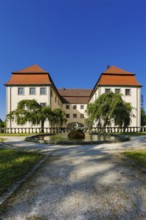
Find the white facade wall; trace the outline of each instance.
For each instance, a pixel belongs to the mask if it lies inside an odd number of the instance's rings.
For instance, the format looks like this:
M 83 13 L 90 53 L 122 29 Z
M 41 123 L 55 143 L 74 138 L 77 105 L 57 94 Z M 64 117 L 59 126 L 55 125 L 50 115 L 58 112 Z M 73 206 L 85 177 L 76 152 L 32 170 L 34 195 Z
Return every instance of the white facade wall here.
M 10 87 L 6 87 L 7 104 L 6 111 L 7 109 L 7 114 L 11 111 L 15 110 L 17 107 L 18 102 L 25 99 L 32 100 L 32 99 L 36 100 L 39 104 L 41 103 L 45 103 L 45 104 L 50 106 L 50 86 L 8 86 Z M 24 127 L 22 128 L 35 127 L 40 127 L 40 125 L 34 126 L 33 127 L 30 123 L 26 123 L 26 124 L 21 126 L 16 124 L 14 121 L 13 122 L 9 122 L 7 123 L 7 127 L 14 128 L 18 127 L 19 128 Z M 24 94 L 22 95 L 18 95 L 18 88 L 24 88 Z M 40 95 L 40 88 L 46 88 L 46 94 L 44 95 Z M 29 93 L 29 89 L 31 88 L 35 88 L 35 95 L 30 95 Z M 49 122 L 47 120 L 45 123 L 45 127 L 47 127 L 49 126 Z
M 50 100 L 50 105 L 52 109 L 58 108 L 62 108 L 62 103 L 59 96 L 58 95 L 56 91 L 52 88 L 51 87 Z
M 63 108 L 62 109 L 65 113 L 70 115 L 69 119 L 68 117 L 67 120 L 67 124 L 71 123 L 76 122 L 80 123 L 84 125 L 85 123 L 86 117 L 87 119 L 87 114 L 85 113 L 87 106 L 87 104 L 70 104 L 66 103 L 68 104 L 63 104 Z M 77 118 L 75 118 L 74 119 L 73 114 L 76 114 L 77 116 Z M 84 118 L 81 118 L 81 114 L 85 115 L 84 116 Z M 73 106 L 76 105 L 76 109 L 73 109 Z M 69 105 L 69 109 L 66 108 L 67 105 Z M 85 107 L 82 109 L 81 106 Z
M 6 89 L 6 100 L 7 98 L 6 104 L 6 108 L 7 114 L 11 111 L 15 110 L 17 107 L 18 102 L 25 99 L 34 99 L 39 103 L 45 103 L 45 104 L 50 106 L 52 109 L 57 108 L 61 108 L 65 113 L 70 115 L 70 116 L 67 120 L 67 124 L 71 123 L 76 122 L 83 124 L 85 124 L 85 119 L 86 121 L 87 116 L 86 112 L 87 104 L 68 104 L 70 103 L 62 104 L 62 103 L 58 94 L 54 88 L 49 86 L 7 86 Z M 95 101 L 101 94 L 105 93 L 105 89 L 110 89 L 110 91 L 115 92 L 115 89 L 120 89 L 120 92 L 122 95 L 123 100 L 130 103 L 131 104 L 133 108 L 132 112 L 134 116 L 130 125 L 132 127 L 139 127 L 141 122 L 141 91 L 139 87 L 134 87 L 104 86 L 97 86 L 90 100 L 91 103 Z M 8 128 L 26 128 L 30 127 L 35 128 L 39 128 L 40 126 L 41 125 L 34 126 L 29 123 L 25 124 L 26 125 L 18 126 L 14 121 L 12 122 L 8 122 L 7 125 Z M 29 89 L 34 87 L 36 92 L 34 96 L 29 94 Z M 24 94 L 22 95 L 18 95 L 18 88 L 24 88 Z M 46 94 L 44 95 L 40 95 L 40 88 L 46 88 Z M 130 89 L 130 95 L 125 95 L 125 91 L 126 89 Z M 45 123 L 45 127 L 49 127 L 49 123 L 47 120 Z M 77 116 L 75 119 L 72 114 L 76 114 Z M 66 105 L 69 105 L 69 109 L 66 108 Z M 76 105 L 76 109 L 73 108 L 74 105 Z M 81 114 L 83 114 L 84 118 L 81 117 Z M 82 110 L 81 106 L 85 106 Z
M 141 92 L 140 88 L 136 87 L 121 87 L 117 86 L 113 87 L 109 86 L 99 86 L 101 87 L 97 87 L 96 90 L 93 95 L 90 101 L 91 103 L 95 101 L 100 95 L 105 93 L 105 89 L 110 89 L 111 92 L 115 93 L 115 89 L 120 89 L 120 93 L 122 94 L 122 97 L 124 101 L 130 103 L 133 108 L 132 113 L 135 116 L 131 118 L 131 122 L 130 126 L 133 127 L 137 127 L 141 126 Z M 125 95 L 125 91 L 126 89 L 130 89 L 130 95 Z

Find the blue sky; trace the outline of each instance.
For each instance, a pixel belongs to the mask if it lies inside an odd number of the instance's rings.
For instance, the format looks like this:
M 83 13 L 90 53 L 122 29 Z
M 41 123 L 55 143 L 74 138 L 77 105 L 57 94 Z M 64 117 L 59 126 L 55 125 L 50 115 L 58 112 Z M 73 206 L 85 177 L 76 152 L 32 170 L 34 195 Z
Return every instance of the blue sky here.
M 142 92 L 144 96 L 144 108 L 146 109 L 146 43 L 146 0 L 22 0 L 5 0 L 7 1 L 0 0 L 0 118 L 5 119 L 6 111 L 5 102 L 5 88 L 3 84 L 8 81 L 13 71 L 19 70 L 34 64 L 37 64 L 50 73 L 57 88 L 93 88 L 100 74 L 105 70 L 107 65 L 114 65 L 131 72 L 135 73 L 138 81 L 143 85 Z

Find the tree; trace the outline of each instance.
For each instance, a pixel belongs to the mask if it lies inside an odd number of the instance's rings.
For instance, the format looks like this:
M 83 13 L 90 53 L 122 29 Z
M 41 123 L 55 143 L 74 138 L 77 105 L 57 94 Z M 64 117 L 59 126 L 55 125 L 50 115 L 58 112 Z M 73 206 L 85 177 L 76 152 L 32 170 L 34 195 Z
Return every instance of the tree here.
M 5 126 L 5 122 L 0 119 L 0 128 L 4 128 Z
M 15 120 L 18 125 L 23 125 L 27 122 L 29 122 L 35 125 L 41 124 L 41 131 L 43 134 L 44 130 L 44 124 L 47 119 L 51 124 L 52 125 L 56 125 L 61 126 L 65 121 L 66 123 L 66 118 L 65 111 L 64 113 L 61 109 L 57 109 L 51 110 L 50 106 L 42 106 L 35 100 L 23 100 L 19 102 L 16 109 L 8 114 L 7 117 L 8 119 Z
M 16 109 L 15 110 L 10 112 L 7 116 L 7 119 L 15 120 L 18 125 L 23 125 L 27 122 L 29 122 L 33 124 L 34 125 L 41 124 L 41 132 L 44 132 L 44 124 L 46 119 L 50 120 L 49 119 L 51 114 L 51 108 L 48 106 L 42 106 L 35 100 L 23 100 L 19 102 Z
M 110 92 L 110 93 L 103 94 L 97 99 L 96 99 L 94 103 L 89 103 L 87 107 L 87 113 L 89 117 L 88 120 L 89 127 L 91 128 L 94 122 L 96 122 L 97 126 L 101 126 L 104 130 L 106 126 L 111 126 L 112 124 L 113 123 L 118 126 L 125 128 L 130 124 L 132 113 L 131 115 L 132 108 L 130 104 L 123 101 L 121 94 L 115 93 Z
M 144 109 L 142 107 L 141 110 L 141 126 L 142 126 L 146 125 L 146 113 Z
M 67 121 L 65 112 L 58 108 L 54 109 L 52 113 L 55 125 L 60 126 L 62 126 L 65 122 L 66 124 L 66 120 Z

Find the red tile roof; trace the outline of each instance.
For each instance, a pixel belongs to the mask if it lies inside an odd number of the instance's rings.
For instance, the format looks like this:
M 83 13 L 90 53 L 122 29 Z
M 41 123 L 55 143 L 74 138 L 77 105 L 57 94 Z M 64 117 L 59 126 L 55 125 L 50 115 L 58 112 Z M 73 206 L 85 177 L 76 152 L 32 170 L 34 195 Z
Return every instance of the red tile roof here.
M 61 89 L 57 90 L 48 72 L 47 72 L 37 65 L 35 64 L 24 69 L 17 71 L 13 72 L 11 77 L 9 81 L 5 84 L 6 86 L 11 85 L 52 85 L 58 94 L 58 95 L 63 97 L 62 98 L 63 102 L 67 103 L 78 104 L 87 104 L 90 98 L 94 92 L 97 85 L 98 86 L 132 86 L 141 87 L 141 84 L 139 84 L 135 77 L 135 74 L 126 71 L 114 66 L 109 67 L 106 71 L 101 74 L 93 90 L 87 89 Z
M 46 73 L 48 72 L 44 70 L 36 64 L 33 65 L 18 71 L 14 71 L 13 73 Z
M 34 66 L 31 66 L 16 72 L 13 72 L 9 81 L 5 84 L 6 86 L 9 85 L 48 85 L 52 84 L 52 81 L 50 75 L 44 70 L 37 65 L 32 65 Z
M 64 88 L 62 89 L 58 89 L 58 90 L 60 94 L 60 95 L 65 96 L 72 96 L 70 97 L 78 96 L 89 97 L 91 93 L 91 89 L 68 89 Z
M 119 86 L 139 86 L 137 87 L 141 86 L 136 79 L 135 76 L 131 75 L 124 76 L 122 75 L 103 75 L 105 74 L 101 75 L 100 80 L 99 78 L 98 84 L 99 86 L 103 85 L 102 86 L 106 85 L 113 86 L 111 85 L 116 86 L 116 85 Z
M 132 86 L 137 87 L 141 87 L 142 85 L 136 80 L 135 75 L 135 74 L 129 72 L 119 68 L 115 66 L 110 66 L 112 67 L 107 68 L 107 70 L 101 74 L 92 91 L 91 96 L 91 98 L 95 91 L 98 86 L 128 86 L 128 87 Z
M 78 104 L 88 104 L 89 100 L 90 97 L 62 97 L 62 99 L 63 103 Z
M 91 93 L 92 90 L 88 89 L 58 89 L 59 94 L 61 95 L 64 103 L 79 104 L 87 104 L 89 100 Z
M 129 72 L 119 68 L 115 66 L 111 66 L 108 68 L 107 69 L 104 73 L 111 74 L 117 74 L 115 75 L 119 74 L 117 75 L 121 74 L 125 74 L 123 75 L 128 74 L 133 74 Z
M 136 80 L 135 75 L 136 74 L 131 73 L 114 66 L 110 66 L 112 67 L 109 67 L 106 71 L 102 73 L 98 81 L 97 80 L 97 85 L 102 86 L 100 85 L 105 86 L 105 85 L 109 86 L 113 86 L 111 85 L 115 86 L 117 85 L 118 86 L 132 86 L 141 87 L 141 84 Z
M 12 74 L 12 75 L 9 81 L 5 84 L 6 86 L 9 85 L 50 85 L 51 83 L 50 79 L 48 74 L 36 74 L 38 75 L 30 74 Z

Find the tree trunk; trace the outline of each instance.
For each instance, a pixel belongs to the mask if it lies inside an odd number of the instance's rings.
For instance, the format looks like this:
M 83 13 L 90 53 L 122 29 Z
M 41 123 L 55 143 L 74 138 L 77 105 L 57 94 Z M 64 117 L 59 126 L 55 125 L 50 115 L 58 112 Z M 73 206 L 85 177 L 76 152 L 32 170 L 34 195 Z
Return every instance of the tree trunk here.
M 42 120 L 41 123 L 41 133 L 44 133 L 44 120 Z

